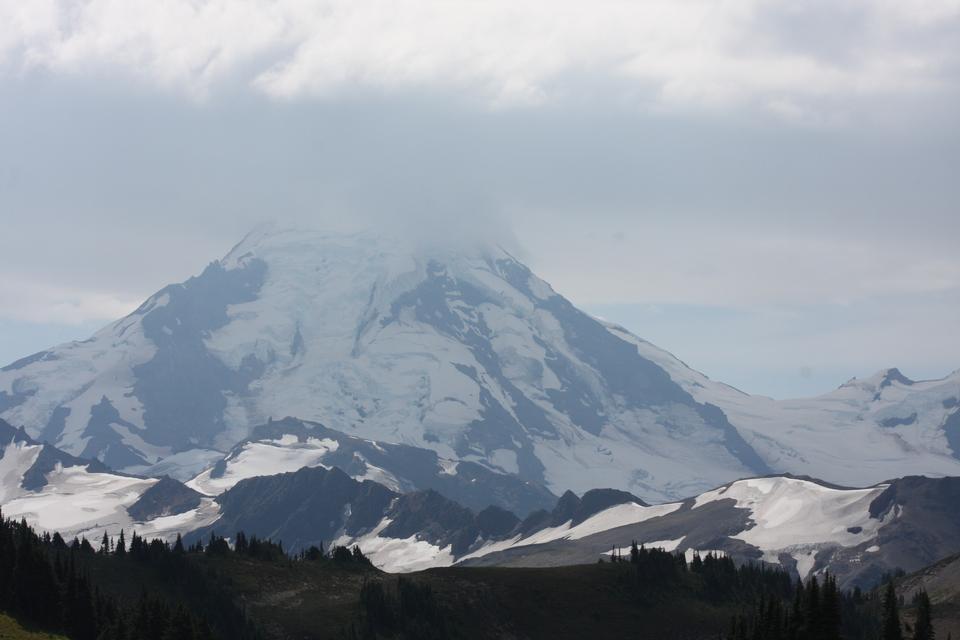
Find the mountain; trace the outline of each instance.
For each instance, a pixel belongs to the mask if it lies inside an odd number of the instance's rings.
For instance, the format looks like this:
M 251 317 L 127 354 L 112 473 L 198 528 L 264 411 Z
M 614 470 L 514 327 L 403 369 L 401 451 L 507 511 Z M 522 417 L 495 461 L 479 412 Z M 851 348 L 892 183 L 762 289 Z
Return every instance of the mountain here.
M 4 517 L 27 520 L 31 525 L 50 532 L 58 531 L 67 539 L 78 535 L 97 542 L 105 531 L 115 536 L 122 530 L 129 532 L 135 529 L 143 535 L 172 539 L 178 532 L 191 530 L 206 524 L 219 516 L 219 510 L 214 501 L 169 478 L 146 478 L 116 473 L 107 469 L 101 462 L 81 459 L 65 453 L 48 444 L 37 442 L 23 432 L 0 420 L 0 504 Z
M 904 474 L 959 475 L 960 374 L 938 382 L 913 382 L 893 372 L 862 382 L 855 381 L 820 399 L 780 403 L 751 396 L 713 382 L 647 342 L 584 314 L 502 248 L 424 245 L 384 234 L 328 234 L 314 231 L 265 229 L 252 233 L 224 257 L 184 283 L 165 287 L 130 315 L 104 328 L 90 339 L 37 353 L 0 370 L 0 415 L 72 455 L 97 459 L 121 471 L 187 479 L 212 466 L 272 417 L 293 416 L 357 438 L 433 450 L 440 460 L 470 463 L 560 492 L 603 486 L 629 491 L 650 502 L 681 499 L 734 479 L 778 472 L 807 473 L 832 481 L 861 486 Z
M 433 489 L 467 507 L 479 511 L 492 504 L 525 516 L 532 511 L 552 506 L 557 498 L 539 483 L 522 480 L 511 474 L 497 473 L 477 463 L 440 458 L 435 451 L 406 445 L 378 442 L 344 434 L 319 424 L 286 417 L 255 427 L 251 437 L 237 445 L 222 459 L 186 483 L 204 495 L 216 496 L 246 478 L 299 470 L 303 467 L 337 467 L 356 480 L 373 480 L 399 493 Z
M 622 327 L 608 324 L 609 329 L 623 339 L 637 346 L 639 353 L 667 371 L 673 380 L 699 401 L 720 407 L 731 422 L 768 465 L 780 472 L 811 476 L 842 484 L 862 486 L 909 474 L 936 476 L 956 476 L 960 461 L 960 369 L 938 380 L 912 381 L 895 368 L 882 371 L 863 379 L 853 378 L 832 392 L 817 397 L 776 401 L 766 397 L 750 395 L 708 377 L 692 369 L 670 353 L 634 336 Z
M 718 551 L 740 561 L 760 560 L 780 565 L 804 578 L 829 569 L 844 587 L 873 586 L 885 572 L 916 570 L 944 556 L 960 551 L 960 516 L 955 507 L 960 496 L 960 478 L 907 477 L 864 489 L 843 488 L 803 478 L 774 476 L 737 481 L 684 501 L 647 508 L 630 503 L 604 509 L 582 524 L 569 520 L 483 546 L 457 561 L 470 565 L 545 566 L 590 562 L 615 547 L 626 548 L 632 541 L 683 553 Z
M 218 496 L 219 516 L 207 525 L 189 532 L 185 541 L 204 540 L 212 533 L 229 536 L 240 530 L 260 537 L 283 541 L 286 549 L 296 552 L 314 545 L 359 545 L 378 567 L 393 572 L 449 565 L 488 544 L 523 534 L 531 535 L 572 520 L 580 524 L 616 505 L 646 506 L 641 500 L 624 492 L 613 490 L 591 490 L 580 499 L 570 491 L 556 501 L 552 511 L 538 510 L 522 521 L 514 514 L 495 505 L 476 512 L 431 489 L 401 494 L 373 481 L 353 479 L 340 469 L 317 466 L 269 476 L 257 476 L 241 480 Z
M 433 491 L 398 494 L 372 481 L 356 481 L 338 469 L 317 467 L 266 477 L 258 477 L 244 480 L 217 498 L 222 516 L 206 527 L 192 532 L 186 537 L 186 541 L 203 540 L 212 532 L 230 536 L 241 530 L 260 536 L 283 541 L 286 549 L 296 552 L 314 546 L 331 545 L 365 536 L 365 552 L 374 553 L 381 568 L 390 571 L 408 571 L 451 564 L 457 554 L 462 554 L 492 529 L 497 532 L 498 518 L 488 516 L 508 513 L 493 506 L 478 516 L 471 511 Z M 506 515 L 507 522 L 512 524 L 517 518 Z
M 105 533 L 115 537 L 123 530 L 149 537 L 205 539 L 213 532 L 230 537 L 239 531 L 283 541 L 290 552 L 316 545 L 359 545 L 378 567 L 390 571 L 410 571 L 453 564 L 534 567 L 592 563 L 615 548 L 627 548 L 632 541 L 686 554 L 716 552 L 741 562 L 760 560 L 781 566 L 803 578 L 829 569 L 846 586 L 870 586 L 894 569 L 914 570 L 960 551 L 960 478 L 904 477 L 862 489 L 846 488 L 806 478 L 779 475 L 738 480 L 684 500 L 651 505 L 633 494 L 617 489 L 593 489 L 580 496 L 568 490 L 555 501 L 542 489 L 513 477 L 494 474 L 474 463 L 444 461 L 428 450 L 391 451 L 396 447 L 358 439 L 297 420 L 285 419 L 260 426 L 257 439 L 242 443 L 218 465 L 185 484 L 171 478 L 146 478 L 111 472 L 98 462 L 74 458 L 0 421 L 0 498 L 5 517 L 21 518 L 46 531 L 98 540 Z M 489 494 L 530 506 L 520 517 L 499 505 L 467 506 L 449 496 L 455 492 L 477 501 Z M 402 486 L 402 490 L 371 480 L 371 476 Z M 297 470 L 266 474 L 285 465 Z M 331 463 L 354 465 L 348 473 Z M 408 491 L 409 477 L 422 486 Z M 407 469 L 395 465 L 404 458 L 411 462 Z
M 450 565 L 540 567 L 593 563 L 616 548 L 627 549 L 632 541 L 673 552 L 728 555 L 738 562 L 755 561 L 778 564 L 802 579 L 829 570 L 846 587 L 875 585 L 882 575 L 900 569 L 912 571 L 960 550 L 960 516 L 954 508 L 960 498 L 960 478 L 907 477 L 864 489 L 843 488 L 804 478 L 773 476 L 740 480 L 682 501 L 651 506 L 632 494 L 612 489 L 592 490 L 579 497 L 570 491 L 561 496 L 551 510 L 537 510 L 523 519 L 495 506 L 477 513 L 431 490 L 399 494 L 368 480 L 358 481 L 335 468 L 316 467 L 273 476 L 246 478 L 217 497 L 221 516 L 187 538 L 204 538 L 212 531 L 226 536 L 240 530 L 283 541 L 294 552 L 315 544 L 359 545 L 378 567 L 387 571 L 409 571 Z
M 0 504 L 24 491 L 33 491 L 41 489 L 47 485 L 47 474 L 63 466 L 78 466 L 89 472 L 106 472 L 107 468 L 97 460 L 84 460 L 65 453 L 45 443 L 39 443 L 32 439 L 24 428 L 16 428 L 0 418 L 0 449 L 4 454 L 0 459 Z

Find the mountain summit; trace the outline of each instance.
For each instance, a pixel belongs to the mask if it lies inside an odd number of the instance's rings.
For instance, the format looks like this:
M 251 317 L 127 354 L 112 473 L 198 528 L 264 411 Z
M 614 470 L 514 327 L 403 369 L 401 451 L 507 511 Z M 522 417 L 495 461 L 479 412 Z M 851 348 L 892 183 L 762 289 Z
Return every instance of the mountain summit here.
M 557 494 L 605 486 L 627 490 L 652 501 L 685 497 L 733 479 L 777 471 L 813 473 L 834 481 L 850 481 L 843 473 L 830 473 L 830 442 L 815 442 L 825 412 L 854 424 L 851 394 L 862 394 L 860 388 L 842 388 L 810 406 L 801 419 L 811 419 L 806 443 L 796 433 L 796 408 L 740 393 L 691 370 L 664 351 L 580 311 L 503 248 L 420 245 L 384 233 L 332 234 L 314 231 L 269 229 L 254 232 L 198 276 L 155 293 L 137 310 L 86 340 L 35 354 L 0 370 L 0 416 L 76 456 L 96 457 L 116 469 L 144 472 L 161 461 L 165 470 L 183 478 L 213 461 L 273 417 L 294 416 L 363 438 L 433 449 L 444 459 L 470 461 L 546 485 Z M 937 443 L 912 449 L 900 447 L 899 472 L 886 475 L 888 467 L 864 465 L 873 482 L 907 472 L 947 473 L 960 471 L 942 432 Z M 871 426 L 865 441 L 886 443 L 860 450 L 886 463 L 898 430 L 937 419 L 930 407 L 938 401 L 940 422 L 955 406 L 947 403 L 956 386 L 947 384 L 933 396 L 927 394 L 913 422 Z M 893 380 L 865 402 L 883 401 L 891 394 L 925 393 L 926 386 Z M 882 419 L 893 419 L 897 413 L 884 404 Z

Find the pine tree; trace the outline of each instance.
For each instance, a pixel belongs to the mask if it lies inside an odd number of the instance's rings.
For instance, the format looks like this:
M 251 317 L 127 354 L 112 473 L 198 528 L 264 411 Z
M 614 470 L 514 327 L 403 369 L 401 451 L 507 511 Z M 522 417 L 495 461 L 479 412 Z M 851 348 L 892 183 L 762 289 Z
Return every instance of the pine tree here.
M 247 539 L 246 534 L 242 531 L 238 531 L 235 537 L 234 547 L 234 551 L 239 554 L 246 554 L 250 549 L 249 543 Z
M 115 548 L 115 554 L 118 556 L 126 556 L 126 547 L 124 531 L 121 528 L 118 541 Z
M 931 619 L 931 605 L 929 597 L 925 590 L 921 590 L 914 596 L 913 603 L 916 608 L 916 619 L 913 638 L 915 640 L 935 640 L 935 635 Z
M 804 613 L 805 609 L 804 595 L 805 591 L 802 581 L 798 579 L 794 589 L 795 594 L 788 626 L 788 638 L 800 638 L 801 634 L 805 632 L 805 625 L 806 621 Z
M 8 608 L 12 594 L 12 576 L 16 557 L 15 552 L 13 536 L 10 527 L 6 526 L 2 518 L 2 513 L 0 513 L 0 609 Z
M 839 640 L 841 621 L 839 592 L 835 577 L 828 573 L 824 577 L 823 587 L 821 591 L 821 609 L 820 613 L 821 639 L 826 640 Z
M 194 635 L 193 623 L 189 615 L 185 609 L 180 606 L 169 615 L 169 621 L 163 635 L 161 636 L 162 640 L 190 640 Z
M 883 601 L 883 613 L 882 640 L 903 640 L 903 637 L 899 612 L 898 598 L 892 581 L 888 581 Z
M 703 565 L 702 559 L 698 551 L 694 551 L 693 556 L 691 562 L 691 571 L 695 573 L 702 573 Z
M 822 623 L 821 598 L 819 582 L 815 575 L 808 582 L 805 596 L 806 612 L 806 629 L 808 637 L 818 640 L 822 637 Z

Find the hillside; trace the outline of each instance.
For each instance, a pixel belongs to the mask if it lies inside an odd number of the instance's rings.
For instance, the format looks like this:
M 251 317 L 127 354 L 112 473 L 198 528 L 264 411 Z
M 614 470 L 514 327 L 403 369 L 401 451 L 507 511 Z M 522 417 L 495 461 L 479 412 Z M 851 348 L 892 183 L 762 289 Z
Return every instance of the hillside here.
M 57 534 L 39 536 L 21 523 L 0 519 L 0 610 L 32 629 L 64 633 L 74 640 L 262 640 L 302 638 L 341 640 L 392 638 L 399 640 L 481 639 L 602 638 L 644 637 L 683 640 L 754 637 L 770 640 L 843 637 L 847 640 L 874 640 L 879 629 L 883 599 L 880 591 L 840 591 L 835 577 L 826 572 L 800 583 L 780 568 L 753 563 L 736 564 L 730 558 L 714 554 L 686 556 L 634 545 L 601 562 L 553 568 L 445 567 L 398 576 L 377 571 L 359 549 L 311 547 L 298 554 L 287 554 L 280 543 L 237 532 L 231 544 L 214 534 L 205 543 L 173 544 L 133 537 L 107 540 L 97 552 L 85 541 L 66 542 Z M 911 579 L 937 575 L 955 598 L 956 556 L 900 581 L 900 593 L 906 595 Z M 929 583 L 941 604 L 938 615 L 943 622 L 943 589 Z M 902 619 L 911 623 L 909 606 Z
M 568 491 L 548 510 L 538 510 L 522 518 L 494 506 L 475 512 L 433 490 L 398 494 L 369 480 L 358 482 L 338 469 L 304 468 L 296 472 L 244 479 L 216 498 L 220 516 L 209 524 L 186 535 L 189 541 L 205 539 L 212 531 L 226 536 L 240 530 L 284 541 L 294 552 L 316 544 L 359 545 L 377 567 L 394 573 L 454 565 L 475 566 L 546 567 L 592 563 L 615 548 L 627 548 L 632 541 L 686 554 L 718 552 L 743 563 L 761 561 L 780 566 L 802 580 L 827 571 L 837 576 L 842 588 L 870 588 L 886 573 L 915 570 L 960 550 L 960 518 L 955 507 L 960 496 L 960 478 L 907 477 L 863 489 L 837 487 L 807 478 L 776 476 L 740 480 L 682 501 L 651 506 L 630 493 L 609 489 L 594 489 L 580 496 Z
M 0 612 L 0 640 L 67 640 L 66 636 L 56 635 L 40 631 L 32 631 L 23 627 L 18 621 L 6 614 Z
M 911 602 L 915 593 L 921 589 L 927 592 L 931 600 L 934 626 L 938 638 L 960 638 L 960 555 L 953 555 L 905 577 L 898 581 L 897 590 L 907 603 Z M 907 619 L 912 619 L 912 612 L 907 610 Z

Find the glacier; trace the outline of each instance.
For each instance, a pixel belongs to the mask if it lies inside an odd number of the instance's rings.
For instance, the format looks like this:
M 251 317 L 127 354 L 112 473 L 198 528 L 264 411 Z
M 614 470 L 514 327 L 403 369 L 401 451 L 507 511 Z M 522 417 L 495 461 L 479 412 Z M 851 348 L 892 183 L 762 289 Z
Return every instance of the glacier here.
M 778 472 L 811 474 L 829 481 L 865 487 L 907 473 L 959 476 L 960 372 L 938 381 L 914 382 L 891 370 L 812 399 L 777 401 L 743 393 L 696 372 L 664 350 L 581 311 L 501 247 L 425 245 L 377 232 L 345 234 L 299 229 L 264 228 L 255 231 L 199 275 L 159 291 L 128 316 L 108 325 L 88 340 L 60 345 L 0 369 L 0 417 L 73 455 L 98 459 L 114 469 L 141 474 L 165 472 L 184 481 L 207 469 L 270 420 L 291 415 L 361 439 L 433 450 L 447 466 L 468 462 L 561 492 L 603 486 L 626 490 L 654 503 L 692 496 L 735 479 Z M 285 453 L 283 441 L 261 445 L 269 455 L 242 473 L 270 474 L 323 456 L 299 440 Z

